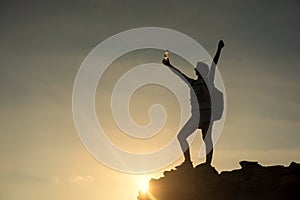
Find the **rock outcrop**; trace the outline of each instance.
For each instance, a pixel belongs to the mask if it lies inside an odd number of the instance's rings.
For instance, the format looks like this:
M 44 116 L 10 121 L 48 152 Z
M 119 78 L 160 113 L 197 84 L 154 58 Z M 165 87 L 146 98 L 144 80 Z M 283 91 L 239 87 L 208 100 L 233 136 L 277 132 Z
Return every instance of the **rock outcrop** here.
M 157 179 L 151 179 L 149 185 L 149 192 L 145 193 L 139 193 L 138 200 L 216 200 L 214 199 L 223 200 L 262 200 L 271 199 L 273 200 L 300 199 L 300 164 L 293 162 L 287 167 L 281 166 L 271 166 L 265 167 L 260 165 L 256 162 L 240 161 L 241 169 L 219 173 L 211 166 L 202 164 L 197 166 L 194 168 L 188 167 L 184 167 L 174 170 L 164 172 L 164 177 Z

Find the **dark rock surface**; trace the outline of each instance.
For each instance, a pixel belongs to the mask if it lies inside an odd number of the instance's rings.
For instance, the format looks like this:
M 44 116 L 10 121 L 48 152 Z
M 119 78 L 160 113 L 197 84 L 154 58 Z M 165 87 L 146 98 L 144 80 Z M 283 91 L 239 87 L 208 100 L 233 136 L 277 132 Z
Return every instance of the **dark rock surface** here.
M 212 167 L 208 165 L 199 165 L 194 168 L 188 167 L 184 167 L 174 170 L 164 172 L 164 177 L 157 179 L 151 179 L 149 185 L 149 193 L 139 193 L 138 200 L 213 200 L 217 199 L 228 200 L 262 200 L 271 199 L 273 200 L 300 199 L 300 164 L 293 162 L 287 167 L 281 166 L 271 166 L 265 167 L 260 165 L 256 162 L 240 161 L 241 169 L 219 173 Z

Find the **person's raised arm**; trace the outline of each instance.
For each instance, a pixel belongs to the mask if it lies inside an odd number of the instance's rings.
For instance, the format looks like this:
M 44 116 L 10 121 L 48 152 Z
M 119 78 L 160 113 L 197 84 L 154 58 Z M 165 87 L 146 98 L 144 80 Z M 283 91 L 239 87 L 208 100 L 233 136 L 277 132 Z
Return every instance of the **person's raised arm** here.
M 216 53 L 213 59 L 213 61 L 211 65 L 209 75 L 208 77 L 211 83 L 213 84 L 214 82 L 216 67 L 217 64 L 219 60 L 221 53 L 222 48 L 226 45 L 224 43 L 221 39 L 218 44 L 218 48 Z
M 164 58 L 162 61 L 162 63 L 166 66 L 167 66 L 172 69 L 174 69 L 172 70 L 173 72 L 177 71 L 175 72 L 177 72 L 183 76 L 186 80 L 190 82 L 192 80 L 194 80 L 188 77 L 183 73 L 175 67 L 170 63 L 169 58 Z M 177 75 L 179 74 L 174 73 Z M 174 71 L 173 70 L 176 70 Z

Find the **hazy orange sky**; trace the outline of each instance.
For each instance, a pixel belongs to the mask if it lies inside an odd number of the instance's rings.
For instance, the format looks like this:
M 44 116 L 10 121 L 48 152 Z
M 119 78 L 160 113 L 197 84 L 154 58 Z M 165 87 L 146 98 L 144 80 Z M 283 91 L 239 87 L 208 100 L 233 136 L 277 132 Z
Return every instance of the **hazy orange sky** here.
M 300 63 L 299 59 L 300 33 L 300 3 L 296 1 L 273 1 L 269 4 L 258 1 L 153 1 L 128 1 L 124 0 L 98 1 L 22 1 L 6 0 L 0 2 L 0 63 L 0 86 L 1 90 L 0 107 L 0 149 L 0 199 L 13 200 L 26 199 L 34 200 L 71 199 L 75 200 L 88 199 L 93 200 L 136 199 L 138 192 L 137 182 L 139 176 L 118 172 L 106 167 L 92 157 L 81 143 L 75 128 L 72 115 L 72 92 L 74 80 L 81 63 L 90 51 L 100 42 L 113 35 L 131 28 L 151 26 L 170 28 L 186 34 L 198 41 L 213 57 L 218 40 L 223 39 L 226 44 L 219 63 L 219 69 L 222 74 L 227 94 L 227 117 L 223 132 L 216 146 L 213 164 L 218 171 L 236 169 L 240 160 L 252 160 L 267 165 L 280 164 L 287 165 L 292 161 L 300 162 L 300 136 L 299 131 Z M 126 60 L 129 65 L 138 61 L 161 56 L 160 52 L 145 51 L 135 53 L 139 57 Z M 200 163 L 197 147 L 202 143 L 199 133 L 192 148 L 194 164 Z M 136 96 L 137 101 L 151 102 L 159 99 L 145 92 Z M 134 112 L 132 116 L 142 123 L 146 120 L 144 113 Z M 156 87 L 157 94 L 163 94 L 159 101 L 167 101 L 170 95 Z M 171 100 L 167 103 L 171 112 L 177 102 Z M 136 103 L 136 110 L 142 109 L 142 103 Z M 160 176 L 163 170 L 147 176 Z M 116 136 L 110 136 L 116 143 L 120 142 Z M 174 112 L 170 120 L 177 120 Z M 167 167 L 172 168 L 182 160 Z M 97 111 L 101 112 L 101 107 L 97 104 Z

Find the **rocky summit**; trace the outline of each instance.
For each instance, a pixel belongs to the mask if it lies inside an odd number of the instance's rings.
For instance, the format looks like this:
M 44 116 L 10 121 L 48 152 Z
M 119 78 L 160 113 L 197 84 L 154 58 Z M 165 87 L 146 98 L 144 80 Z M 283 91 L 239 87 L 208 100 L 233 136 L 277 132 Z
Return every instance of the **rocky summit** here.
M 262 166 L 256 162 L 241 161 L 240 163 L 241 169 L 237 169 L 232 171 L 227 171 L 219 173 L 210 165 L 201 164 L 193 168 L 194 167 L 183 166 L 178 169 L 164 172 L 164 176 L 158 179 L 151 179 L 149 185 L 149 191 L 144 193 L 140 192 L 139 191 L 138 200 L 217 200 L 263 200 L 270 199 L 275 200 L 300 199 L 300 164 L 293 162 L 287 167 L 278 165 L 276 166 Z

